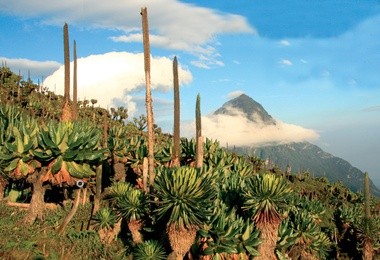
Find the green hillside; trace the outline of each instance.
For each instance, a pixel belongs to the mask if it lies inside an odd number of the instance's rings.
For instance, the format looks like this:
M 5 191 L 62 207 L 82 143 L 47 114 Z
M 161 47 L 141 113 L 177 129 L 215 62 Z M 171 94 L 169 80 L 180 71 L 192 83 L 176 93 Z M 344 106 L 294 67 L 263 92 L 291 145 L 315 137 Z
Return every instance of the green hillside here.
M 268 160 L 273 164 L 285 170 L 289 165 L 293 172 L 308 172 L 315 177 L 326 177 L 332 182 L 337 182 L 339 181 L 354 191 L 363 191 L 363 187 L 364 173 L 357 168 L 352 166 L 349 162 L 325 152 L 317 146 L 307 142 L 300 142 L 281 145 L 275 145 L 256 148 L 236 148 L 237 151 L 246 154 L 254 155 L 264 160 Z M 380 198 L 380 190 L 371 182 L 371 192 Z
M 83 101 L 77 104 L 40 87 L 29 80 L 24 81 L 6 68 L 0 68 L 0 226 L 0 259 L 238 259 L 368 259 L 380 257 L 380 233 L 379 201 L 370 195 L 368 174 L 361 181 L 366 190 L 361 193 L 354 192 L 339 182 L 332 182 L 325 178 L 317 178 L 305 170 L 285 172 L 276 166 L 268 167 L 263 160 L 254 156 L 240 155 L 222 148 L 219 143 L 206 137 L 195 139 L 179 138 L 163 133 L 157 125 L 153 127 L 154 142 L 152 164 L 149 164 L 149 135 L 147 129 L 147 119 L 144 115 L 126 121 L 129 112 L 121 107 L 108 110 L 95 106 L 96 100 Z M 76 104 L 78 112 L 74 117 L 71 113 Z M 197 103 L 197 121 L 201 118 Z
M 291 167 L 293 172 L 309 172 L 312 176 L 319 177 L 326 177 L 332 182 L 341 182 L 354 191 L 363 191 L 363 185 L 364 173 L 357 168 L 353 167 L 349 162 L 325 152 L 317 146 L 307 142 L 293 143 L 287 144 L 276 144 L 259 147 L 235 147 L 234 151 L 241 154 L 255 156 L 263 160 L 269 160 L 271 164 L 275 165 L 284 170 L 289 166 Z M 270 125 L 277 123 L 260 104 L 244 94 L 243 94 L 223 104 L 221 108 L 217 109 L 213 114 L 227 114 L 234 116 L 232 108 L 243 112 L 246 118 L 255 123 Z M 371 190 L 376 196 L 380 197 L 380 190 L 371 182 Z

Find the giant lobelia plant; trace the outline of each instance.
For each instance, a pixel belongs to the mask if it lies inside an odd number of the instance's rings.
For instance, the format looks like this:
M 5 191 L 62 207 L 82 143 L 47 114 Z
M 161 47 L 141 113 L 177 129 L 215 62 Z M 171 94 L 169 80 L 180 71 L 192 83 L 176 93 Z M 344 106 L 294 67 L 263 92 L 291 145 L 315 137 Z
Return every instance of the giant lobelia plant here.
M 47 171 L 42 177 L 42 181 L 48 181 L 54 185 L 61 185 L 65 183 L 68 185 L 75 185 L 77 180 L 87 181 L 91 177 L 95 175 L 94 166 L 98 165 L 101 161 L 105 159 L 107 154 L 107 149 L 101 148 L 100 141 L 101 131 L 95 127 L 85 122 L 60 122 L 58 123 L 51 121 L 48 125 L 42 128 L 38 137 L 38 143 L 39 147 L 33 151 L 35 157 L 40 161 L 45 163 L 47 167 Z
M 182 167 L 178 168 L 163 168 L 158 174 L 154 184 L 157 207 L 155 213 L 159 219 L 163 219 L 167 222 L 166 230 L 172 250 L 171 258 L 182 259 L 189 250 L 195 239 L 197 232 L 202 224 L 212 213 L 213 200 L 215 199 L 216 193 L 212 184 L 211 175 L 198 169 L 189 167 Z
M 276 259 L 275 252 L 276 242 L 277 244 L 278 232 L 279 226 L 284 217 L 281 210 L 287 207 L 287 201 L 292 192 L 285 179 L 279 177 L 273 174 L 267 173 L 261 175 L 256 175 L 249 179 L 247 179 L 243 191 L 244 204 L 243 209 L 248 210 L 261 234 L 260 236 L 262 243 L 258 249 L 260 255 L 256 259 Z
M 41 163 L 35 158 L 33 153 L 38 145 L 37 138 L 39 134 L 39 128 L 36 120 L 26 116 L 22 116 L 12 107 L 1 109 L 1 119 L 3 128 L 0 139 L 0 164 L 1 170 L 6 177 L 12 179 L 25 179 L 33 185 L 33 189 L 31 201 L 28 209 L 28 213 L 24 220 L 28 224 L 33 224 L 36 218 L 42 219 L 43 215 L 44 192 L 45 191 L 39 179 L 42 171 L 40 171 Z M 0 178 L 0 183 L 2 187 L 0 187 L 0 192 L 3 193 L 5 183 L 4 178 Z

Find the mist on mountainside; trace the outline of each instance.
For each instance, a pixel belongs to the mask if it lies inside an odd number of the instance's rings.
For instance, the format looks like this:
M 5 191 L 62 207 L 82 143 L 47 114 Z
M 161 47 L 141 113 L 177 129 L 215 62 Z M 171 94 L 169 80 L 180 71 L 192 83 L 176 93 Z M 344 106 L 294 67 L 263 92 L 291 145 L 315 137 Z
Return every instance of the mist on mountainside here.
M 211 115 L 202 117 L 202 135 L 209 138 L 218 140 L 222 146 L 241 154 L 258 157 L 264 160 L 271 160 L 272 163 L 280 167 L 284 170 L 288 164 L 292 167 L 293 173 L 298 172 L 307 171 L 316 177 L 326 177 L 332 182 L 341 181 L 348 187 L 354 191 L 360 191 L 362 188 L 364 173 L 357 168 L 352 166 L 348 161 L 325 152 L 321 148 L 309 142 L 317 141 L 319 136 L 316 131 L 292 124 L 288 124 L 272 117 L 261 105 L 245 94 L 241 94 L 224 104 Z M 371 182 L 373 195 L 380 196 L 380 190 Z
M 261 146 L 277 144 L 282 144 L 294 142 L 312 141 L 318 139 L 319 135 L 316 131 L 292 124 L 289 124 L 273 118 L 268 113 L 261 105 L 245 94 L 243 94 L 225 103 L 222 107 L 218 109 L 211 115 L 202 117 L 202 135 L 210 138 L 219 140 L 222 146 Z M 184 128 L 184 133 L 193 133 L 194 122 Z

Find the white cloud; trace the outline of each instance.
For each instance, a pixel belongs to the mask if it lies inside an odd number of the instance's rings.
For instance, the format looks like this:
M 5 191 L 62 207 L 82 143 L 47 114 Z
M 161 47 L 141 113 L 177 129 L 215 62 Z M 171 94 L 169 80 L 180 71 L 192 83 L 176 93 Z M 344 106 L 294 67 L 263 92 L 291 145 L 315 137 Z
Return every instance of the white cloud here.
M 218 35 L 226 33 L 256 33 L 255 29 L 250 25 L 244 16 L 220 12 L 216 10 L 185 3 L 175 0 L 138 1 L 134 0 L 125 1 L 121 0 L 115 0 L 111 2 L 91 0 L 81 1 L 74 0 L 58 1 L 30 0 L 15 0 L 1 6 L 2 12 L 25 17 L 41 18 L 45 24 L 61 25 L 65 22 L 85 28 L 101 28 L 115 30 L 115 36 L 110 38 L 115 41 L 142 42 L 140 9 L 145 6 L 148 8 L 149 26 L 151 37 L 151 44 L 157 46 L 168 49 L 182 50 L 197 56 L 203 55 L 212 61 L 208 64 L 204 61 L 198 63 L 194 62 L 195 66 L 206 68 L 212 66 L 223 66 L 218 57 L 218 50 L 213 47 L 220 44 L 215 40 Z
M 131 96 L 131 93 L 145 89 L 144 57 L 142 53 L 135 54 L 126 52 L 112 52 L 99 55 L 93 55 L 78 59 L 78 98 L 82 100 L 85 98 L 89 99 L 93 98 L 98 100 L 98 104 L 102 107 L 113 106 L 123 106 L 128 107 L 130 114 L 137 110 L 136 103 Z M 165 57 L 151 57 L 151 78 L 152 90 L 163 91 L 163 92 L 171 90 L 173 85 L 172 66 L 172 60 Z M 44 85 L 53 91 L 55 88 L 58 94 L 63 94 L 64 88 L 64 67 L 62 66 L 44 81 Z M 179 66 L 179 77 L 181 85 L 190 83 L 192 79 L 191 72 Z
M 228 99 L 232 99 L 237 97 L 245 93 L 243 92 L 245 91 L 238 90 L 228 93 Z
M 319 135 L 313 130 L 299 126 L 285 123 L 276 119 L 276 125 L 267 125 L 263 123 L 256 123 L 247 119 L 241 111 L 236 110 L 232 111 L 235 116 L 225 115 L 212 115 L 202 117 L 202 135 L 209 138 L 219 140 L 222 146 L 227 145 L 246 146 L 262 146 L 270 144 L 281 144 L 293 142 L 312 141 L 318 139 Z M 189 137 L 194 135 L 195 130 L 194 122 L 184 126 L 183 132 Z
M 293 64 L 290 60 L 286 59 L 283 59 L 278 62 L 278 63 L 283 66 L 292 66 Z
M 290 46 L 290 42 L 287 40 L 281 40 L 280 43 L 281 45 L 286 46 Z
M 217 81 L 219 82 L 232 82 L 232 80 L 228 78 L 222 78 Z
M 30 74 L 30 75 L 32 79 L 35 78 L 40 78 L 45 77 L 49 75 L 60 67 L 61 65 L 60 63 L 53 61 L 35 61 L 27 59 L 17 59 L 2 57 L 0 57 L 0 61 L 10 68 L 13 72 L 17 73 L 19 71 L 26 81 L 29 70 Z

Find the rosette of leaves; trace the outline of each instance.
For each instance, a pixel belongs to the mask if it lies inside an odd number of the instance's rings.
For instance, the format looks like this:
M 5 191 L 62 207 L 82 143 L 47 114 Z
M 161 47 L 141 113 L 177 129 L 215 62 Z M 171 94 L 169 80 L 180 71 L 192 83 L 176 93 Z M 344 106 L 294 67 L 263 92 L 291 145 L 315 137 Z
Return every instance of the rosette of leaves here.
M 41 167 L 41 163 L 34 158 L 33 152 L 37 147 L 37 136 L 39 132 L 37 121 L 29 117 L 20 117 L 18 120 L 11 123 L 12 119 L 4 120 L 7 125 L 7 129 L 3 130 L 8 134 L 8 137 L 3 139 L 0 151 L 0 159 L 5 166 L 4 171 L 8 176 L 15 179 L 24 178 L 29 174 L 33 174 L 37 168 Z
M 202 227 L 198 232 L 201 243 L 200 247 L 201 249 L 200 255 L 213 257 L 213 259 L 234 259 L 238 256 L 240 260 L 258 255 L 257 246 L 260 244 L 259 233 L 254 227 L 254 223 L 248 220 L 244 221 L 245 220 L 237 215 L 235 209 L 229 210 L 225 204 L 221 204 L 214 208 L 214 212 L 209 224 Z
M 320 227 L 308 212 L 304 210 L 299 210 L 301 211 L 296 212 L 290 216 L 292 221 L 292 227 L 296 235 L 296 240 L 289 253 L 291 257 L 296 259 L 300 257 L 302 259 L 307 258 L 313 255 L 318 255 L 322 259 L 326 259 L 328 255 L 331 250 L 332 243 L 326 234 L 321 231 Z
M 4 144 L 4 143 L 12 134 L 12 130 L 15 125 L 17 121 L 21 120 L 21 114 L 19 110 L 14 106 L 13 106 L 6 104 L 5 105 L 1 104 L 0 105 L 0 149 Z
M 364 255 L 373 255 L 373 251 L 380 248 L 380 218 L 378 217 L 364 218 L 363 217 L 357 219 L 356 223 L 354 223 L 355 233 L 357 237 L 360 242 L 359 247 Z M 365 252 L 366 250 L 370 250 L 372 252 Z
M 197 231 L 202 224 L 212 213 L 213 200 L 215 199 L 216 193 L 209 174 L 202 174 L 199 169 L 188 167 L 180 167 L 178 168 L 162 168 L 162 170 L 157 176 L 154 184 L 157 208 L 155 212 L 158 219 L 164 219 L 167 224 L 166 230 L 173 253 L 172 254 L 178 259 L 182 259 L 193 243 L 195 239 Z
M 206 165 L 215 169 L 222 172 L 228 172 L 232 166 L 233 164 L 234 159 L 231 154 L 228 153 L 224 150 L 220 149 L 216 149 L 214 153 L 210 153 L 207 159 L 204 160 Z
M 102 229 L 111 230 L 117 221 L 118 219 L 118 217 L 113 210 L 107 207 L 103 208 L 102 208 L 99 210 L 97 212 L 93 217 L 92 219 L 94 224 L 94 226 L 93 226 L 95 230 L 100 230 Z
M 243 206 L 242 190 L 245 184 L 245 180 L 252 176 L 253 168 L 250 164 L 247 164 L 245 160 L 238 157 L 234 157 L 231 165 L 228 171 L 218 172 L 217 182 L 219 186 L 222 201 L 231 207 L 240 208 Z
M 113 204 L 116 202 L 117 198 L 124 196 L 126 193 L 133 189 L 133 187 L 130 183 L 124 182 L 116 182 L 106 189 L 106 197 L 111 200 Z
M 196 143 L 194 139 L 195 138 L 190 139 L 186 138 L 181 138 L 181 160 L 187 165 L 191 165 L 195 163 L 196 149 Z
M 168 167 L 173 155 L 173 143 L 171 139 L 170 139 L 166 141 L 168 142 L 164 142 L 159 145 L 157 143 L 155 146 L 154 153 L 155 161 L 158 165 L 162 165 Z
M 167 255 L 164 248 L 163 247 L 158 241 L 154 240 L 148 240 L 136 246 L 133 250 L 133 259 L 138 260 L 163 260 L 167 259 Z
M 279 225 L 285 216 L 281 212 L 288 206 L 287 202 L 292 193 L 292 191 L 285 179 L 270 173 L 265 173 L 267 174 L 253 176 L 253 177 L 246 180 L 243 191 L 244 204 L 242 208 L 250 212 L 256 226 L 261 232 L 260 236 L 262 243 L 258 249 L 260 253 L 259 259 L 271 259 L 275 258 L 274 252 L 276 247 Z
M 95 226 L 96 227 L 100 225 L 103 221 L 102 228 L 98 231 L 99 235 L 104 243 L 110 243 L 120 232 L 122 219 L 119 212 L 116 209 L 116 202 L 118 198 L 124 196 L 128 192 L 132 190 L 133 188 L 131 184 L 124 182 L 116 182 L 106 189 L 104 193 L 106 199 L 110 201 L 109 208 L 103 209 L 104 212 L 99 213 L 93 218 Z M 110 216 L 116 216 L 116 220 L 112 217 Z
M 349 227 L 353 227 L 354 223 L 358 223 L 361 217 L 364 213 L 363 208 L 361 204 L 357 204 L 351 205 L 343 204 L 337 209 L 336 214 L 337 220 L 338 220 L 344 233 Z
M 108 133 L 108 135 L 107 144 L 114 162 L 115 163 L 119 162 L 123 163 L 127 163 L 128 159 L 129 151 L 130 153 L 128 142 L 127 144 L 126 140 L 128 137 L 128 135 L 126 127 L 121 126 L 117 125 L 113 125 L 109 128 Z
M 52 121 L 41 130 L 38 139 L 39 148 L 33 151 L 35 157 L 42 162 L 47 163 L 47 173 L 42 177 L 42 181 L 50 181 L 52 184 L 59 185 L 66 182 L 69 186 L 75 184 L 76 179 L 86 179 L 95 175 L 92 165 L 97 165 L 106 158 L 107 149 L 102 148 L 99 142 L 101 132 L 94 127 L 86 123 L 74 122 L 62 122 L 56 123 Z
M 218 181 L 220 193 L 220 199 L 230 207 L 232 208 L 232 207 L 240 209 L 242 207 L 243 203 L 242 192 L 242 188 L 244 184 L 244 178 L 240 176 L 237 172 L 233 171 L 229 171 L 231 172 L 227 172 L 220 174 L 220 175 L 217 181 Z
M 239 156 L 235 156 L 237 157 L 234 157 L 233 163 L 231 167 L 231 171 L 233 171 L 239 174 L 240 176 L 245 177 L 251 176 L 253 172 L 253 165 L 246 160 L 245 158 Z
M 275 252 L 278 259 L 290 259 L 287 254 L 288 250 L 294 245 L 297 239 L 297 235 L 293 229 L 292 224 L 289 218 L 286 218 L 280 225 L 278 234 L 278 238 Z
M 148 152 L 147 143 L 145 137 L 137 135 L 136 135 L 126 140 L 129 147 L 128 162 L 129 165 L 134 169 L 135 173 L 140 174 L 142 173 L 142 168 L 144 157 L 148 157 Z
M 297 195 L 293 197 L 293 202 L 292 204 L 299 210 L 305 211 L 309 213 L 310 217 L 317 223 L 321 223 L 323 220 L 323 216 L 327 215 L 325 206 L 318 200 L 310 199 L 306 197 Z
M 146 194 L 142 191 L 134 188 L 132 188 L 122 195 L 116 198 L 115 205 L 117 210 L 120 214 L 122 218 L 126 220 L 128 228 L 132 235 L 132 239 L 134 244 L 138 244 L 143 242 L 143 237 L 140 231 L 142 229 L 144 222 L 144 218 L 146 218 L 149 213 L 149 206 Z
M 211 159 L 213 155 L 220 152 L 225 150 L 221 148 L 220 145 L 219 141 L 206 138 L 205 142 L 204 143 L 204 162 L 209 161 L 210 157 Z
M 118 216 L 111 208 L 107 207 L 104 208 L 102 208 L 96 212 L 96 213 L 92 218 L 94 226 L 93 224 L 94 229 L 98 232 L 100 239 L 103 243 L 109 244 L 112 240 L 114 236 L 113 232 L 115 226 L 118 221 Z

